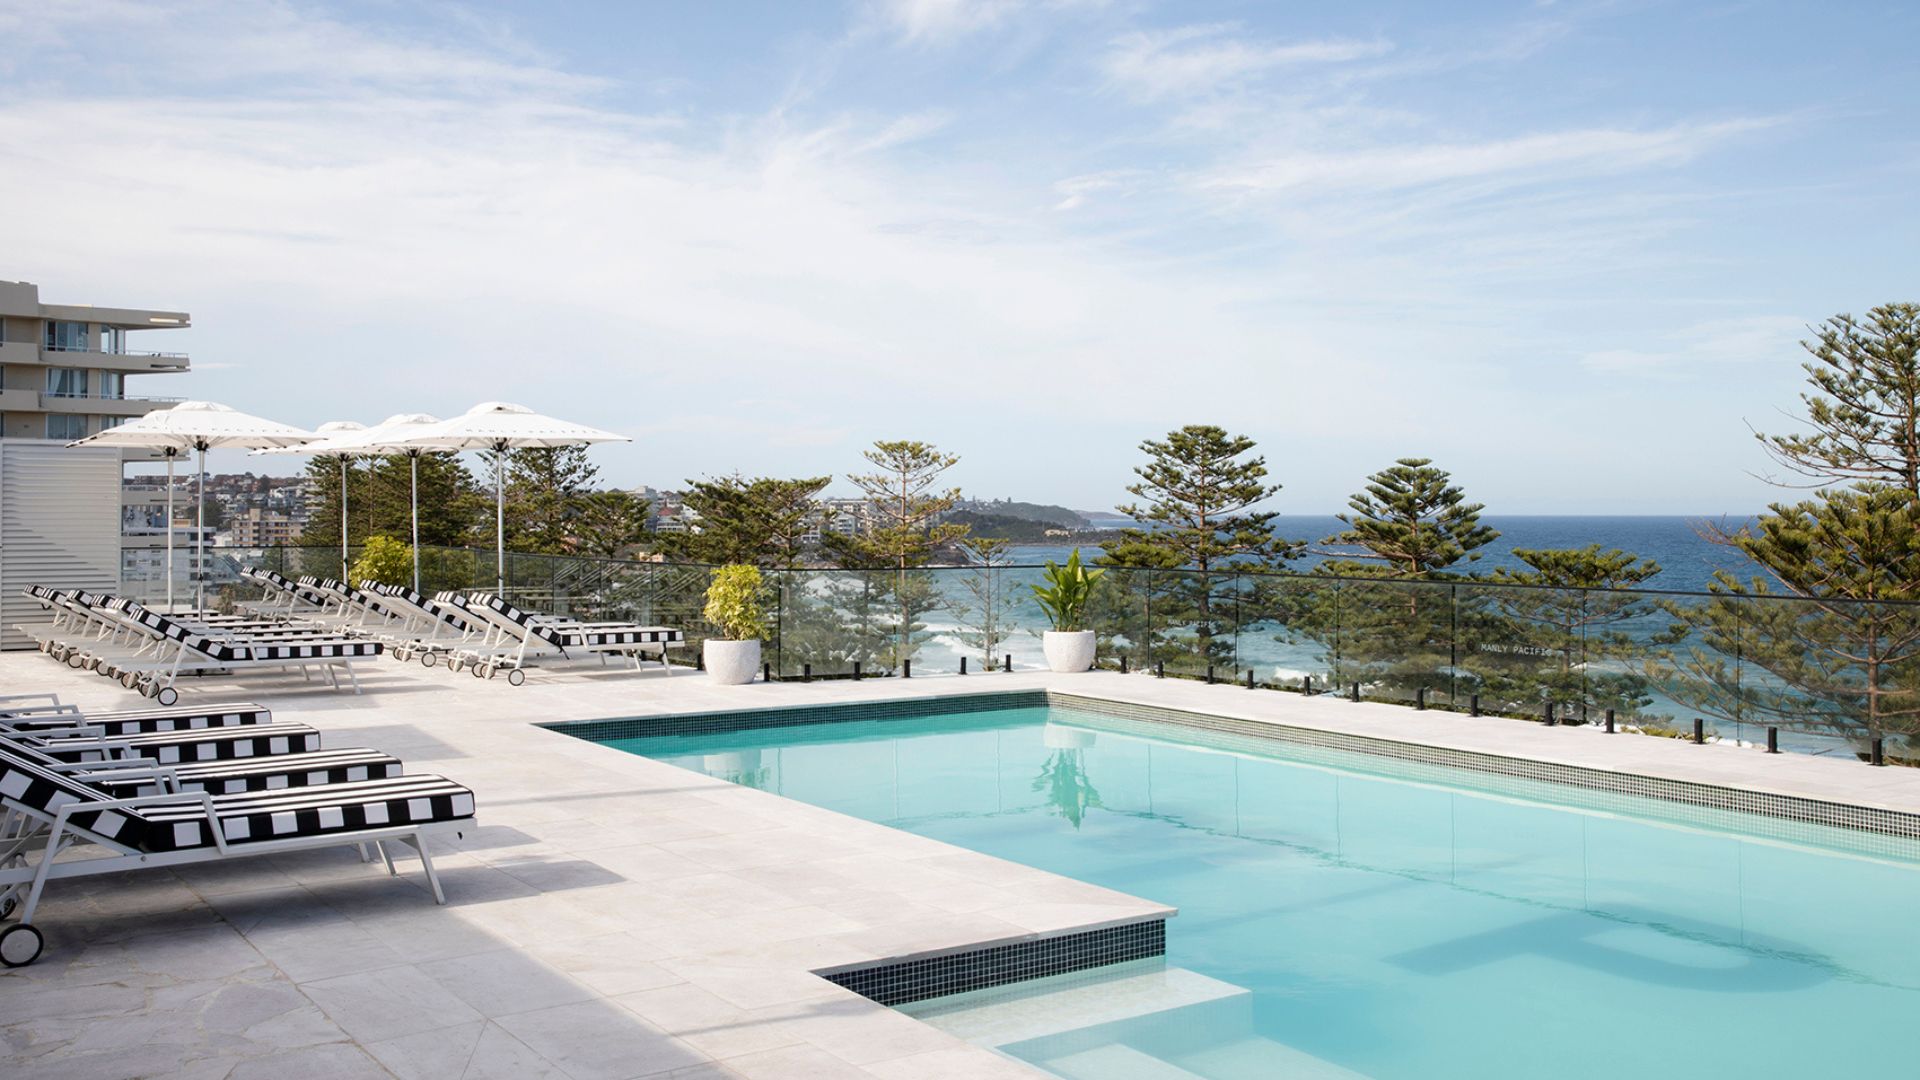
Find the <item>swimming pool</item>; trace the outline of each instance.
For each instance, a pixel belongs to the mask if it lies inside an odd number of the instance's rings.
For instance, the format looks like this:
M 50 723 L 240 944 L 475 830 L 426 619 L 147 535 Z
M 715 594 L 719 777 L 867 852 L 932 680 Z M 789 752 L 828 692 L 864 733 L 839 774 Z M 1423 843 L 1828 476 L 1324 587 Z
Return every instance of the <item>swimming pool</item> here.
M 993 1040 L 1004 1051 L 1066 1076 L 1339 1077 L 1915 1077 L 1920 1067 L 1904 1028 L 1920 1007 L 1920 866 L 1902 840 L 1800 826 L 1783 833 L 1780 820 L 1568 788 L 1283 742 L 1218 736 L 1070 709 L 1024 706 L 886 719 L 834 719 L 754 729 L 597 739 L 624 750 L 1174 906 L 1164 970 L 1145 974 L 1179 1006 L 1157 1018 L 1145 1011 L 1059 1036 Z M 1132 984 L 1089 988 L 1082 977 L 1051 1005 L 1018 1005 L 1027 1020 L 1051 1008 L 1110 1008 Z M 961 1028 L 987 1014 L 933 1001 L 908 1010 Z

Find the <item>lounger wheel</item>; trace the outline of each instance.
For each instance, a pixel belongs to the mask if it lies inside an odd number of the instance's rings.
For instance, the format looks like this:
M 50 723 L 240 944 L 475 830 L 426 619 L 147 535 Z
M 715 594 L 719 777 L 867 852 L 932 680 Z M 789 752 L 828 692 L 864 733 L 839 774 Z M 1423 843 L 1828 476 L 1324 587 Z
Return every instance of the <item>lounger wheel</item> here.
M 177 703 L 178 699 L 177 689 L 170 687 L 160 687 L 154 696 L 160 705 L 169 707 Z
M 5 899 L 0 901 L 0 921 L 10 918 L 12 914 L 17 908 L 18 902 L 16 897 L 9 896 Z
M 516 687 L 522 685 L 525 680 L 525 671 L 516 668 L 508 671 L 507 676 L 507 680 L 509 684 Z
M 69 666 L 76 669 L 83 667 L 87 659 L 84 655 L 78 654 L 71 654 L 65 659 Z
M 137 674 L 130 672 L 125 672 L 120 675 L 119 680 L 122 685 L 128 689 L 133 689 L 137 686 L 138 679 Z
M 448 669 L 453 672 L 458 672 L 462 670 L 464 665 L 463 661 L 457 658 L 453 658 L 448 660 Z
M 420 661 L 424 667 L 429 668 L 435 667 L 436 659 L 436 655 L 433 651 L 429 650 L 424 652 L 420 656 Z
M 397 646 L 392 650 L 392 654 L 396 660 L 404 663 L 411 658 L 411 650 L 405 646 Z
M 474 665 L 471 671 L 473 675 L 476 679 L 486 679 L 491 677 L 492 673 L 492 669 L 491 664 L 483 663 Z
M 0 931 L 0 963 L 8 967 L 20 967 L 30 964 L 39 958 L 44 947 L 44 938 L 37 928 L 31 925 L 17 924 Z

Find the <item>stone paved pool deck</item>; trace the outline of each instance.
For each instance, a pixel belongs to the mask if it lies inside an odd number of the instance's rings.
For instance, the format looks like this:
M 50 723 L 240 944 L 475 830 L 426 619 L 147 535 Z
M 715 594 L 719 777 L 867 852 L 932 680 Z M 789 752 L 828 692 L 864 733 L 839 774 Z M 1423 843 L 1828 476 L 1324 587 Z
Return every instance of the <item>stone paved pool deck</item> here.
M 360 696 L 280 677 L 194 681 L 186 700 L 254 700 L 322 730 L 326 746 L 371 746 L 400 756 L 411 772 L 440 772 L 475 788 L 480 824 L 435 854 L 450 904 L 435 907 L 413 860 L 393 880 L 345 849 L 55 883 L 39 915 L 48 953 L 34 966 L 0 973 L 0 1075 L 43 1077 L 782 1077 L 991 1078 L 1041 1075 L 832 985 L 812 971 L 1164 916 L 1166 907 L 727 783 L 536 727 L 556 721 L 1040 689 L 1594 768 L 1920 813 L 1920 770 L 1568 728 L 1149 677 L 1030 673 L 716 687 L 692 671 L 538 671 L 521 688 L 388 661 L 367 667 Z M 30 653 L 0 654 L 0 693 L 52 692 L 87 709 L 135 707 L 140 700 L 115 684 Z

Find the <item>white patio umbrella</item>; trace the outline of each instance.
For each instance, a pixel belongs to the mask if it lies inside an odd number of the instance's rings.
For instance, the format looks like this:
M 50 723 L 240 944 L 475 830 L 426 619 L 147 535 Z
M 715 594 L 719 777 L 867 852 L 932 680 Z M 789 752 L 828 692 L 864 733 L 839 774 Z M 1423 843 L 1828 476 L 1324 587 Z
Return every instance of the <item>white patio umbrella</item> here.
M 613 441 L 631 441 L 628 437 L 538 414 L 520 405 L 489 401 L 475 406 L 463 414 L 426 427 L 414 434 L 397 441 L 396 445 L 429 449 L 493 451 L 496 465 L 496 590 L 504 593 L 504 479 L 506 450 L 516 448 L 553 448 Z
M 411 510 L 414 590 L 419 592 L 420 570 L 418 515 L 418 462 L 421 454 L 430 451 L 426 448 L 405 443 L 404 439 L 440 422 L 436 417 L 422 413 L 405 413 L 392 416 L 369 428 L 353 423 L 350 428 L 320 441 L 269 453 L 294 452 L 319 454 L 338 453 L 344 461 L 354 455 L 405 454 L 410 460 L 412 488 L 410 502 Z M 343 510 L 343 562 L 346 545 L 344 514 L 346 501 L 343 472 L 342 506 Z M 323 434 L 330 425 L 322 425 Z
M 172 483 L 174 458 L 188 448 L 197 452 L 196 548 L 199 563 L 204 566 L 204 486 L 206 450 L 217 448 L 257 448 L 288 445 L 313 439 L 311 432 L 240 412 L 215 402 L 187 401 L 166 409 L 152 412 L 68 445 L 95 445 L 158 450 L 166 455 L 169 477 L 166 534 L 167 603 L 170 609 L 173 602 L 172 575 Z M 204 583 L 196 572 L 196 608 L 204 605 Z
M 255 454 L 299 454 L 317 457 L 329 455 L 337 456 L 340 472 L 341 496 L 341 582 L 347 582 L 349 577 L 348 506 L 348 469 L 354 452 L 338 448 L 339 441 L 367 430 L 365 425 L 355 421 L 330 421 L 319 425 L 314 432 L 314 438 L 302 444 L 256 450 Z

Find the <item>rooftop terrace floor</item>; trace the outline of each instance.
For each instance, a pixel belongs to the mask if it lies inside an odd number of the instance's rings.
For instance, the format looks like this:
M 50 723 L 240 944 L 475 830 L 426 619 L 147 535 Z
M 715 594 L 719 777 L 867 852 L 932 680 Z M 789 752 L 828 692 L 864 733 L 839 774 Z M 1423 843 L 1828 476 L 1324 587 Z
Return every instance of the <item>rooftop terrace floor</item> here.
M 1138 676 L 1021 674 L 717 687 L 691 671 L 536 670 L 522 688 L 386 661 L 365 667 L 361 696 L 290 678 L 197 681 L 183 688 L 186 701 L 254 700 L 322 730 L 326 746 L 372 746 L 403 758 L 410 772 L 442 772 L 477 791 L 479 826 L 435 853 L 450 904 L 436 908 L 412 859 L 394 880 L 345 849 L 55 883 L 39 915 L 48 951 L 36 965 L 0 973 L 0 1074 L 42 1077 L 795 1077 L 984 1078 L 1040 1075 L 826 982 L 814 970 L 1164 916 L 1161 906 L 537 728 L 553 721 L 1050 688 L 1111 699 L 1920 813 L 1920 771 L 1567 728 Z M 36 653 L 0 653 L 3 692 L 51 691 L 85 708 L 135 707 L 140 699 L 103 678 L 71 670 Z

